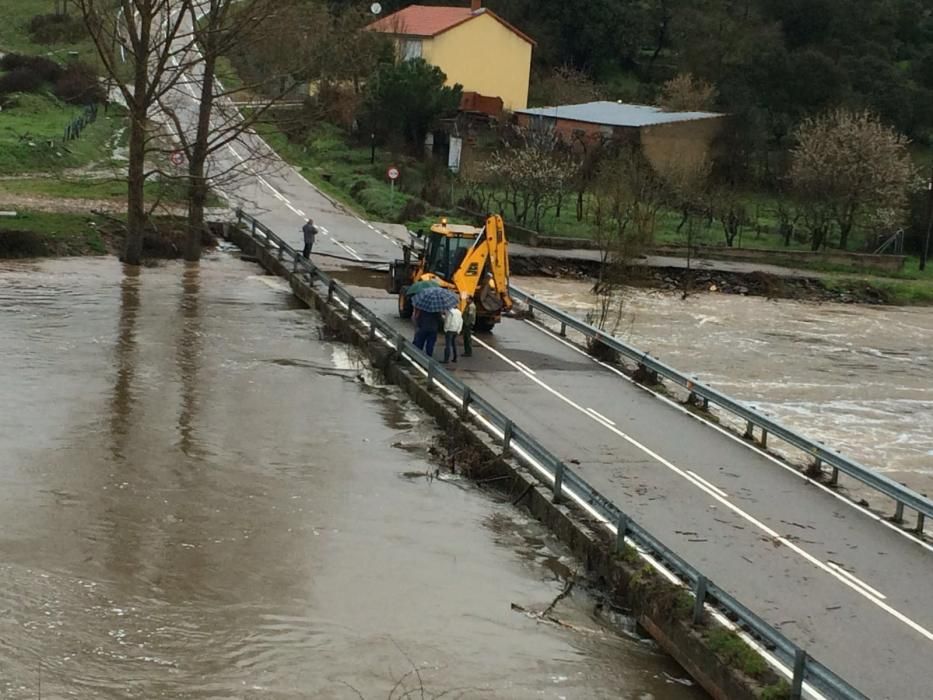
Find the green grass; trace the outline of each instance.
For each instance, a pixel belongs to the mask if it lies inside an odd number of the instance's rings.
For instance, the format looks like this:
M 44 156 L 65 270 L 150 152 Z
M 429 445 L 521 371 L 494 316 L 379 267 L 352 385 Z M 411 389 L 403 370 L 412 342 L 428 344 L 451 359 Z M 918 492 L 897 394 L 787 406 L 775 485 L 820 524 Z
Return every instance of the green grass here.
M 760 700 L 790 700 L 792 694 L 792 690 L 790 685 L 785 679 L 781 679 L 777 682 L 762 688 L 759 694 Z
M 34 212 L 22 212 L 16 217 L 0 217 L 0 257 L 35 257 L 49 255 L 74 255 L 105 254 L 108 250 L 99 229 L 90 224 L 91 219 L 86 215 Z
M 68 105 L 47 94 L 18 94 L 11 97 L 7 105 L 0 113 L 0 174 L 7 175 L 30 173 L 82 166 L 98 161 L 109 156 L 108 143 L 116 130 L 122 125 L 123 119 L 114 109 L 107 116 L 99 109 L 96 121 L 87 126 L 77 140 L 64 141 L 63 136 L 65 126 L 82 113 L 82 109 Z
M 763 658 L 747 644 L 734 632 L 721 628 L 717 628 L 710 631 L 707 636 L 707 641 L 710 649 L 720 657 L 723 661 L 751 677 L 756 678 L 765 674 L 769 667 Z
M 69 199 L 124 199 L 127 195 L 127 184 L 125 180 L 109 179 L 86 179 L 80 180 L 44 178 L 27 178 L 12 180 L 0 180 L 0 191 L 13 194 L 36 195 L 50 198 Z M 187 201 L 186 183 L 182 180 L 168 180 L 159 182 L 152 181 L 145 183 L 146 198 L 151 201 L 158 197 L 167 203 L 183 203 Z M 214 195 L 210 195 L 208 206 L 217 206 L 221 201 Z
M 25 26 L 34 15 L 49 14 L 55 11 L 55 0 L 0 0 L 0 51 L 7 53 L 13 52 L 37 55 L 45 55 L 63 62 L 67 59 L 70 51 L 77 51 L 79 59 L 95 64 L 98 59 L 90 37 L 79 42 L 48 45 L 33 43 Z M 70 13 L 78 12 L 74 8 L 70 8 Z
M 407 223 L 402 216 L 404 208 L 421 188 L 422 168 L 414 159 L 395 155 L 381 149 L 377 150 L 375 163 L 371 163 L 370 147 L 349 145 L 341 130 L 322 124 L 303 144 L 291 141 L 271 123 L 257 124 L 256 129 L 283 158 L 300 170 L 302 174 L 327 194 L 347 204 L 368 217 L 382 222 Z M 396 165 L 402 171 L 402 179 L 394 190 L 384 176 L 389 165 Z M 411 220 L 416 223 L 425 217 Z

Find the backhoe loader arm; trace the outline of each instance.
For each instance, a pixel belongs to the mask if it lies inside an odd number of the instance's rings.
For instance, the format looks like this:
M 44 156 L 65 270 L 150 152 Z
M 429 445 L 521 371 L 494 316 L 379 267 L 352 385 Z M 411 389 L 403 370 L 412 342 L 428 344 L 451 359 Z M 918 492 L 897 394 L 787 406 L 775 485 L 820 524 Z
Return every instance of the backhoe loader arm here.
M 511 310 L 512 300 L 509 294 L 509 268 L 508 245 L 503 220 L 500 215 L 492 215 L 487 218 L 484 228 L 473 245 L 455 271 L 453 281 L 462 296 L 467 295 L 473 296 L 479 308 L 494 313 Z

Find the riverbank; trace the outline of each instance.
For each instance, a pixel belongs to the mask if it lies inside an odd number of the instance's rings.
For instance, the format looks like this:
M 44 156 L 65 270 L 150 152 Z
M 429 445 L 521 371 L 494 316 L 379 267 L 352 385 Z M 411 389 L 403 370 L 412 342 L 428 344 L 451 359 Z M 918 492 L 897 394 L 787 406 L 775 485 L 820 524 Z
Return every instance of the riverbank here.
M 0 216 L 0 259 L 8 259 L 116 255 L 122 252 L 125 241 L 125 231 L 118 217 L 74 213 L 33 211 L 18 213 L 14 216 Z M 143 239 L 143 258 L 151 260 L 175 259 L 180 258 L 186 233 L 184 219 L 176 216 L 154 217 Z M 202 235 L 202 246 L 213 249 L 217 244 L 216 238 L 206 232 Z
M 911 278 L 909 272 L 903 277 L 881 277 L 791 269 L 770 265 L 758 270 L 756 264 L 709 260 L 694 261 L 688 269 L 686 259 L 649 257 L 631 266 L 628 285 L 690 294 L 712 293 L 849 304 L 894 305 L 933 305 L 933 277 Z M 553 250 L 541 251 L 521 246 L 510 258 L 512 274 L 560 279 L 596 278 L 600 266 L 599 255 L 596 251 L 567 251 L 558 256 Z

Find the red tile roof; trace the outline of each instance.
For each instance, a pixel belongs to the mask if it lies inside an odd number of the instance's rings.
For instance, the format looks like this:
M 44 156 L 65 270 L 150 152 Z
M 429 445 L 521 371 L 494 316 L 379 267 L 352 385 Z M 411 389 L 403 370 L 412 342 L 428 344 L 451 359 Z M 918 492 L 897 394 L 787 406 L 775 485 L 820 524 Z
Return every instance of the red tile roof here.
M 369 24 L 367 29 L 393 34 L 409 36 L 434 37 L 478 16 L 488 14 L 522 38 L 534 45 L 536 42 L 488 9 L 482 8 L 475 12 L 468 7 L 452 7 L 412 5 Z

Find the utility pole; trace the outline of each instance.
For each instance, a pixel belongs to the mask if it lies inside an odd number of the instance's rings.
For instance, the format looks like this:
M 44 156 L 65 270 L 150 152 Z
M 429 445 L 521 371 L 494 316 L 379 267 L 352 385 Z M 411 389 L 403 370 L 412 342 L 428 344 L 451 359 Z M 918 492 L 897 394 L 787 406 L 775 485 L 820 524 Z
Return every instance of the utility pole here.
M 931 168 L 931 173 L 927 188 L 928 192 L 927 225 L 925 238 L 921 252 L 919 268 L 922 272 L 925 270 L 927 259 L 928 261 L 931 235 L 933 232 L 933 168 Z

